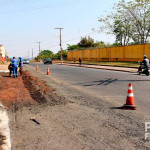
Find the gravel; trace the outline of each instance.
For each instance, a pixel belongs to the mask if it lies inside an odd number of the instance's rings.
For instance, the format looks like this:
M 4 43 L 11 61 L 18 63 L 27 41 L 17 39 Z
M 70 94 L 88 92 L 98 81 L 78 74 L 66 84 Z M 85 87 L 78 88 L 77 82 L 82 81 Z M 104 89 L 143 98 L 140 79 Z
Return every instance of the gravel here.
M 64 84 L 64 83 L 44 74 L 43 72 L 39 71 L 35 71 L 35 69 L 29 66 L 25 66 L 25 69 L 29 71 L 33 76 L 37 77 L 45 82 L 49 87 L 54 89 L 53 93 L 54 92 L 62 103 L 59 103 L 59 105 L 50 105 L 50 103 L 35 105 L 28 107 L 23 107 L 18 110 L 15 114 L 9 111 L 11 135 L 12 143 L 12 150 L 78 150 L 82 149 L 89 150 L 98 150 L 103 149 L 120 150 L 141 150 L 150 149 L 150 142 L 144 140 L 145 126 L 145 121 L 150 120 L 150 118 L 141 114 L 137 111 L 129 110 L 123 110 L 116 107 L 115 103 L 111 103 L 111 101 L 107 99 L 102 99 L 95 96 L 89 93 L 82 89 L 77 89 L 71 85 Z M 39 125 L 29 119 L 34 116 L 40 124 Z M 15 122 L 14 120 L 14 116 L 18 116 Z M 50 96 L 46 101 L 51 101 Z

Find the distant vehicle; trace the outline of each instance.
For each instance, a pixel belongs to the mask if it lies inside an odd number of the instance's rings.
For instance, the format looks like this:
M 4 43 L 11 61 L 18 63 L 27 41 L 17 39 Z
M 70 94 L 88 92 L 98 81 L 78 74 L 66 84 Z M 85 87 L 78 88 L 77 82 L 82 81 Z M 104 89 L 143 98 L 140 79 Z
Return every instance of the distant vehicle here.
M 29 64 L 29 59 L 24 59 L 23 62 L 23 64 Z
M 46 64 L 52 64 L 52 61 L 49 57 L 48 59 L 44 59 L 43 63 Z

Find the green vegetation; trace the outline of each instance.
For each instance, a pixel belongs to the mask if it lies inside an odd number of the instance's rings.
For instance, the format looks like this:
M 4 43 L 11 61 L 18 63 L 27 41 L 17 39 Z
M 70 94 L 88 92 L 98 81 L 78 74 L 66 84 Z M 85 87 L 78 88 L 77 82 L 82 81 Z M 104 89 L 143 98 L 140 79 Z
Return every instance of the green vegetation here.
M 37 61 L 41 60 L 39 59 L 44 60 L 45 58 L 58 59 L 60 60 L 61 58 L 61 51 L 59 51 L 55 54 L 50 50 L 44 50 L 40 52 L 37 57 L 33 58 Z M 62 52 L 63 59 L 66 59 L 67 57 L 67 52 L 68 51 L 64 50 Z
M 138 62 L 107 62 L 93 61 L 82 61 L 82 64 L 88 64 L 101 65 L 115 66 L 131 67 L 138 67 L 139 66 Z M 75 63 L 72 61 L 65 61 L 63 62 L 70 63 Z M 76 63 L 79 63 L 77 60 Z
M 99 18 L 99 22 L 103 23 L 102 24 L 101 27 L 101 31 L 104 31 L 108 33 L 108 34 L 112 34 L 116 36 L 116 44 L 117 42 L 120 46 L 124 45 L 139 44 L 144 44 L 149 42 L 150 38 L 150 1 L 148 0 L 135 0 L 127 2 L 124 0 L 122 0 L 115 4 L 114 11 L 105 17 L 103 17 Z
M 89 36 L 87 37 L 82 37 L 79 43 L 75 45 L 66 44 L 68 45 L 67 50 L 70 50 L 68 51 L 73 50 L 81 49 L 92 48 L 100 48 L 107 47 L 107 46 L 103 41 L 99 41 L 95 42 L 94 39 L 93 39 Z
M 55 56 L 51 59 L 59 59 L 60 61 L 61 57 L 61 51 L 59 51 L 55 54 L 53 55 Z M 66 50 L 62 50 L 62 54 L 63 60 L 66 60 L 67 58 L 67 51 Z

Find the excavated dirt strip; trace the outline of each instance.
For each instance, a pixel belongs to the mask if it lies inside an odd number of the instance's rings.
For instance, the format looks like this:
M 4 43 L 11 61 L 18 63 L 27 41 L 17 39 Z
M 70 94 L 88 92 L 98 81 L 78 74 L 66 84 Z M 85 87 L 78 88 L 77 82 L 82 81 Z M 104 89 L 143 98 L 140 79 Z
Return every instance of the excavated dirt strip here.
M 47 85 L 44 81 L 40 80 L 36 77 L 32 76 L 28 72 L 24 72 L 23 75 L 16 78 L 9 77 L 9 75 L 5 73 L 0 73 L 0 100 L 3 106 L 14 115 L 14 117 L 10 119 L 16 122 L 17 120 L 17 111 L 21 109 L 25 106 L 30 108 L 33 104 L 36 108 L 37 105 L 49 105 L 51 106 L 56 105 L 63 104 L 67 103 L 64 101 L 60 101 L 60 97 L 55 94 L 57 93 L 54 93 L 55 90 L 47 86 Z M 9 135 L 9 133 L 5 133 L 9 131 L 9 126 L 7 129 L 5 128 L 8 124 L 5 123 L 9 122 L 4 118 L 6 113 L 4 109 L 0 106 L 0 150 L 8 150 L 8 147 L 6 147 L 9 143 L 6 143 L 7 139 L 6 135 Z M 51 99 L 48 101 L 46 100 Z M 5 147 L 7 148 L 3 148 L 3 147 Z
M 35 103 L 33 99 L 32 99 L 28 90 L 26 89 L 22 79 L 22 77 L 19 77 L 15 79 L 16 78 L 10 78 L 8 75 L 8 74 L 1 73 L 1 77 L 2 75 L 0 82 L 0 99 L 2 104 L 8 109 L 12 108 L 15 106 L 13 105 L 21 106 L 22 104 L 25 105 L 25 104 L 28 105 Z

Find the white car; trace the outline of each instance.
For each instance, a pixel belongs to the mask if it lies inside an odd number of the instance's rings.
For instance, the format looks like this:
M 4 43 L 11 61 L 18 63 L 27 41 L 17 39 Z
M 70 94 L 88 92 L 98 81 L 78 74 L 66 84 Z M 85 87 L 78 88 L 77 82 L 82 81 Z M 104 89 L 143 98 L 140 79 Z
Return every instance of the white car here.
M 23 64 L 29 64 L 29 59 L 24 59 L 23 62 Z

